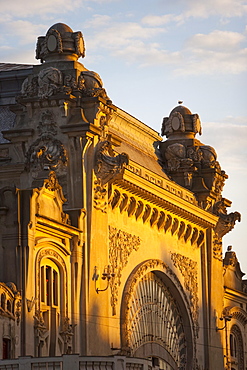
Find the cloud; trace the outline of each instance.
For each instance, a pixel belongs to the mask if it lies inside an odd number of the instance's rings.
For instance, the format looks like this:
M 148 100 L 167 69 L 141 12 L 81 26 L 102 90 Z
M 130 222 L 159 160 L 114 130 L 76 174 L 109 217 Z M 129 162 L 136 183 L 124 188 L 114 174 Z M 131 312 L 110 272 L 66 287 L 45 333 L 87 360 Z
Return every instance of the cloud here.
M 196 18 L 208 18 L 209 16 L 216 15 L 227 18 L 237 17 L 241 17 L 245 14 L 247 14 L 247 5 L 245 0 L 209 0 L 205 1 L 201 0 L 182 0 L 182 4 L 183 3 L 187 9 L 183 14 L 184 19 L 191 17 Z
M 140 41 L 148 39 L 166 31 L 162 28 L 154 28 L 144 27 L 138 23 L 132 22 L 114 22 L 108 18 L 108 23 L 106 27 L 101 29 L 101 31 L 89 38 L 87 42 L 93 50 L 103 46 L 105 48 L 120 52 L 122 49 L 122 47 L 127 47 L 133 45 L 133 40 L 138 44 Z M 98 23 L 106 22 L 106 18 L 99 17 L 97 16 L 90 22 L 85 26 L 90 27 L 92 21 L 96 28 Z
M 226 51 L 228 50 L 232 51 L 234 48 L 238 47 L 241 42 L 245 41 L 246 37 L 242 34 L 237 32 L 223 31 L 219 30 L 215 30 L 208 34 L 197 34 L 191 37 L 187 42 L 187 47 L 198 49 L 205 49 L 217 51 L 222 50 Z
M 141 22 L 149 26 L 155 27 L 159 26 L 164 25 L 173 21 L 176 19 L 174 15 L 172 14 L 167 14 L 159 16 L 155 15 L 149 15 L 142 18 Z
M 9 37 L 16 37 L 17 34 L 19 36 L 18 37 L 16 41 L 20 43 L 22 45 L 24 44 L 35 43 L 35 36 L 33 35 L 39 36 L 40 34 L 44 34 L 47 30 L 47 25 L 43 24 L 34 24 L 28 21 L 22 20 L 18 20 L 16 21 L 12 21 L 11 23 L 11 27 L 8 28 Z M 9 25 L 5 25 L 5 27 L 8 26 Z
M 227 117 L 218 122 L 207 122 L 203 123 L 203 137 L 202 141 L 209 144 L 215 148 L 218 155 L 218 159 L 223 169 L 231 171 L 242 171 L 246 166 L 246 158 L 247 136 L 247 117 Z
M 119 56 L 126 59 L 127 63 L 138 63 L 140 67 L 147 67 L 155 65 L 175 65 L 181 61 L 181 56 L 179 52 L 168 52 L 170 51 L 160 49 L 159 44 L 155 43 L 149 43 L 147 44 L 143 42 L 139 41 L 134 41 L 124 48 L 120 50 L 115 51 L 113 55 Z
M 217 73 L 222 74 L 228 73 L 233 74 L 238 74 L 247 71 L 247 48 L 241 48 L 241 44 L 246 40 L 246 36 L 243 34 L 235 32 L 223 31 L 216 30 L 208 34 L 197 34 L 191 37 L 186 43 L 181 53 L 183 54 L 184 62 L 180 67 L 175 70 L 175 73 L 179 75 L 188 75 L 211 74 Z
M 59 13 L 64 13 L 68 11 L 73 11 L 82 4 L 82 0 L 51 0 L 53 1 L 47 0 L 37 1 L 29 0 L 25 0 L 25 4 L 23 4 L 23 1 L 17 0 L 13 0 L 9 1 L 1 1 L 1 13 L 12 18 L 19 17 L 28 18 L 28 17 L 37 15 L 42 18 L 42 15 L 57 14 L 59 9 Z
M 89 28 L 96 28 L 104 26 L 108 26 L 111 22 L 112 20 L 110 16 L 106 15 L 94 14 L 92 19 L 88 21 L 84 24 L 84 27 Z

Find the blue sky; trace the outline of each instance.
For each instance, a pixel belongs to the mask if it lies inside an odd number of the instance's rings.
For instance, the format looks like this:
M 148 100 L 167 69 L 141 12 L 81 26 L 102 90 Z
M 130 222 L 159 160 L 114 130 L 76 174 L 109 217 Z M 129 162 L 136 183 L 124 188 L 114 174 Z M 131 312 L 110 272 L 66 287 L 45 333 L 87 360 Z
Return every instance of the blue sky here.
M 58 22 L 66 23 L 75 31 L 82 31 L 86 45 L 86 58 L 80 61 L 89 69 L 98 72 L 113 103 L 147 124 L 159 132 L 162 120 L 180 100 L 194 113 L 199 113 L 202 122 L 203 135 L 197 138 L 216 149 L 221 166 L 229 176 L 222 195 L 232 201 L 232 206 L 229 212 L 237 210 L 242 214 L 242 223 L 236 224 L 235 229 L 224 237 L 224 250 L 231 244 L 241 262 L 242 270 L 247 273 L 247 249 L 244 244 L 247 239 L 247 163 L 247 110 L 246 97 L 247 75 L 247 1 L 239 0 L 79 0 L 44 0 L 37 2 L 33 0 L 0 0 L 0 61 L 16 63 L 39 63 L 34 59 L 37 36 L 44 35 L 51 25 Z

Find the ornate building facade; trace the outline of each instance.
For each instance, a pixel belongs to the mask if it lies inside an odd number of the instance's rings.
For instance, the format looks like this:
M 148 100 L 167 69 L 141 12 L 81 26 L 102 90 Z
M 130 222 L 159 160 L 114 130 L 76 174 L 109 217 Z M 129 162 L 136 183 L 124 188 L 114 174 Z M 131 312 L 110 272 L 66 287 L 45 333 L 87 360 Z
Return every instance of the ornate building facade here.
M 220 167 L 215 149 L 202 143 L 195 136 L 201 134 L 201 118 L 180 104 L 163 120 L 161 136 L 151 128 L 114 105 L 108 96 L 99 75 L 86 69 L 77 59 L 85 54 L 84 42 L 81 32 L 74 32 L 66 25 L 60 23 L 52 26 L 44 36 L 38 38 L 36 56 L 42 63 L 36 66 L 0 64 L 0 115 L 2 134 L 0 149 L 0 355 L 0 368 L 39 369 L 43 368 L 64 369 L 140 369 L 192 370 L 227 369 L 244 370 L 247 366 L 246 352 L 247 288 L 236 256 L 229 246 L 224 259 L 222 255 L 222 239 L 241 218 L 238 212 L 227 213 L 231 202 L 223 197 L 222 192 L 227 175 Z

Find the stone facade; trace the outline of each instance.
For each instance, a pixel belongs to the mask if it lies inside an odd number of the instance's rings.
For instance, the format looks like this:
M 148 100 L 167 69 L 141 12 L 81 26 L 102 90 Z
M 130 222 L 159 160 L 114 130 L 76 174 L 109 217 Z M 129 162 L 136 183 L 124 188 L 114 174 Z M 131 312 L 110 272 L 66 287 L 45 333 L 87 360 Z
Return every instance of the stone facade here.
M 42 368 L 45 356 L 62 363 L 64 369 L 71 368 L 73 361 L 84 369 L 94 368 L 159 369 L 175 370 L 246 369 L 247 288 L 236 256 L 230 247 L 223 260 L 222 255 L 222 238 L 241 219 L 238 212 L 226 213 L 231 203 L 221 195 L 227 176 L 218 163 L 215 149 L 200 142 L 195 136 L 202 131 L 198 114 L 192 114 L 188 108 L 178 105 L 163 122 L 162 131 L 165 140 L 155 131 L 114 105 L 108 96 L 99 75 L 86 69 L 77 59 L 85 56 L 83 35 L 60 23 L 52 26 L 45 35 L 38 38 L 36 56 L 42 63 L 34 66 L 2 65 L 0 71 L 1 104 L 0 113 L 3 137 L 0 146 L 0 286 L 1 301 L 0 322 L 0 357 L 0 370 L 10 365 L 31 368 L 31 356 L 41 359 L 35 368 Z M 102 356 L 112 356 L 112 365 L 107 365 L 109 357 L 104 360 Z M 20 356 L 27 359 L 14 360 Z

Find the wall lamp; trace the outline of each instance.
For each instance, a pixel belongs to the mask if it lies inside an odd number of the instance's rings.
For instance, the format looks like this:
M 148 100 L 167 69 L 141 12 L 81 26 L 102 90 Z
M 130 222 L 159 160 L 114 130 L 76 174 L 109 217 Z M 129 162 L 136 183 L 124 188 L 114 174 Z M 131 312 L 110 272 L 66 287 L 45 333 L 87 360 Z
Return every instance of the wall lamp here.
M 108 289 L 110 280 L 115 277 L 115 273 L 112 273 L 111 270 L 111 266 L 109 265 L 107 266 L 105 266 L 104 271 L 102 274 L 101 278 L 102 280 L 106 280 L 107 282 L 107 284 L 105 288 L 103 289 L 99 289 L 97 286 L 96 291 L 98 295 L 100 291 L 101 292 L 108 290 L 106 289 Z
M 216 331 L 222 330 L 226 328 L 227 324 L 227 322 L 230 322 L 232 318 L 232 315 L 230 314 L 228 315 L 226 315 L 220 318 L 220 320 L 225 322 L 223 327 L 222 328 L 216 327 Z

